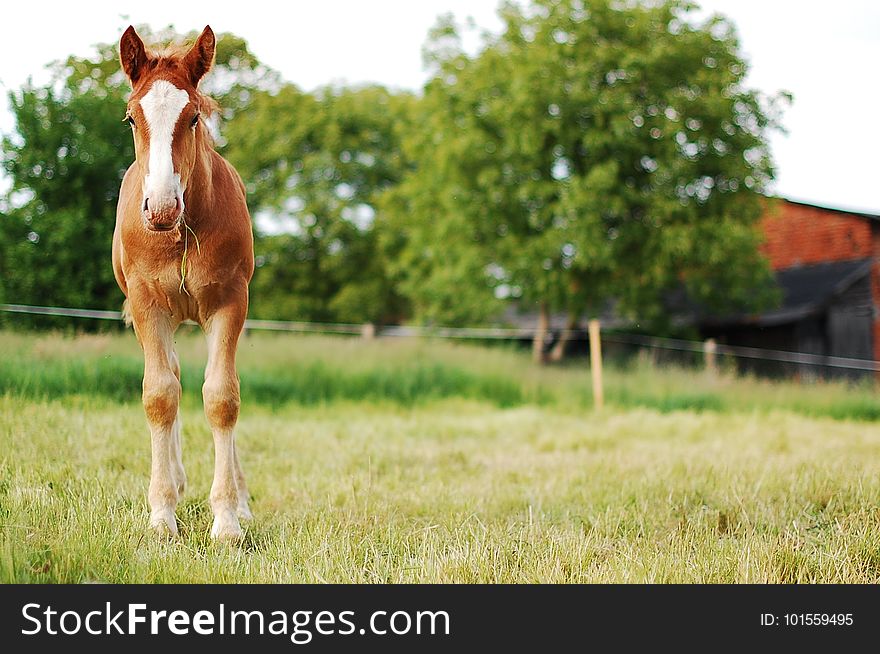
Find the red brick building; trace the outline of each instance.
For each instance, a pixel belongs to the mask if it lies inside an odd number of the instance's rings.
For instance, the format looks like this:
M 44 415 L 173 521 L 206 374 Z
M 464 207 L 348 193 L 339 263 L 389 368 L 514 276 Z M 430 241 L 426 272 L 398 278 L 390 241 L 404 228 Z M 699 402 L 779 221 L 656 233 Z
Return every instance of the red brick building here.
M 880 216 L 821 207 L 783 199 L 772 200 L 761 223 L 767 238 L 763 248 L 776 274 L 783 298 L 781 306 L 763 314 L 704 324 L 703 332 L 725 343 L 835 356 L 880 360 Z
M 762 221 L 762 227 L 767 239 L 764 250 L 775 270 L 828 262 L 847 261 L 870 258 L 878 253 L 880 216 L 821 207 L 782 199 L 772 201 Z

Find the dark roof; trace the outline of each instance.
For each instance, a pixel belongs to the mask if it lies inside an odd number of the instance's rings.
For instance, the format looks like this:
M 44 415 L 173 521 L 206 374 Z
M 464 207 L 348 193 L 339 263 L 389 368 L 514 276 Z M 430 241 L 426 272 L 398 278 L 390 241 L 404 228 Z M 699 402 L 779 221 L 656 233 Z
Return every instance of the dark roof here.
M 847 214 L 876 221 L 880 221 L 880 214 L 849 210 L 840 208 L 837 208 L 794 200 L 787 198 L 779 198 L 787 203 L 821 210 L 830 212 Z
M 781 307 L 758 315 L 741 315 L 720 319 L 709 318 L 701 322 L 713 326 L 739 324 L 746 324 L 768 326 L 793 322 L 818 312 L 825 308 L 831 300 L 848 289 L 856 282 L 864 278 L 870 271 L 872 259 L 861 259 L 848 261 L 831 262 L 805 266 L 799 266 L 777 271 L 775 275 L 783 296 Z

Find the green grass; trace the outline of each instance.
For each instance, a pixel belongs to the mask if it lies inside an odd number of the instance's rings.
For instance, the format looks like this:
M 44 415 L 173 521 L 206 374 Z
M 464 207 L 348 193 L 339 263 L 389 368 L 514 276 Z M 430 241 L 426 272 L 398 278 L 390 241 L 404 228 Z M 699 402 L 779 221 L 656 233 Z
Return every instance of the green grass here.
M 201 339 L 182 334 L 178 347 L 184 362 L 184 458 L 191 484 L 178 509 L 181 537 L 171 542 L 156 539 L 146 530 L 149 438 L 138 396 L 141 363 L 133 335 L 71 337 L 1 333 L 0 406 L 0 582 L 47 582 L 880 582 L 880 426 L 870 388 L 831 384 L 807 386 L 722 377 L 713 381 L 682 370 L 659 370 L 643 365 L 608 372 L 609 408 L 597 413 L 589 407 L 589 374 L 581 367 L 537 369 L 519 352 L 430 342 L 250 336 L 242 344 L 240 365 L 245 391 L 238 437 L 256 516 L 240 546 L 217 545 L 209 540 L 212 440 L 197 400 L 204 349 Z
M 379 339 L 368 343 L 356 338 L 253 334 L 243 338 L 238 362 L 244 402 L 278 409 L 287 405 L 312 406 L 341 401 L 358 401 L 411 407 L 443 399 L 460 398 L 483 401 L 500 408 L 535 405 L 569 410 L 589 409 L 592 405 L 591 379 L 584 361 L 542 368 L 532 365 L 526 352 L 507 347 L 488 348 L 466 344 L 414 339 Z M 800 384 L 725 375 L 712 378 L 690 370 L 654 367 L 646 359 L 637 359 L 624 366 L 607 366 L 605 378 L 606 402 L 619 409 L 650 408 L 664 413 L 683 410 L 727 412 L 788 410 L 809 416 L 870 421 L 880 420 L 880 399 L 872 383 L 819 382 Z M 0 331 L 0 393 L 27 399 L 79 397 L 135 402 L 139 399 L 143 366 L 142 356 L 132 334 L 108 334 L 73 337 L 56 334 L 33 335 Z M 200 403 L 201 378 L 206 356 L 204 339 L 193 330 L 183 330 L 176 344 L 182 359 L 184 398 L 189 407 Z

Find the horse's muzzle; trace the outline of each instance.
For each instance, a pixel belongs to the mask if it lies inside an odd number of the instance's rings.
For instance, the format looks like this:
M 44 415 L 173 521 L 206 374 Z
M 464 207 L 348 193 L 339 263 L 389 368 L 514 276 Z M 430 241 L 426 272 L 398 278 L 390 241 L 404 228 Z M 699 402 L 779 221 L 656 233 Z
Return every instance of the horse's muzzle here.
M 148 230 L 162 232 L 171 230 L 175 228 L 179 225 L 183 210 L 181 199 L 177 195 L 172 200 L 158 201 L 154 201 L 149 198 L 145 198 L 142 210 L 145 225 Z

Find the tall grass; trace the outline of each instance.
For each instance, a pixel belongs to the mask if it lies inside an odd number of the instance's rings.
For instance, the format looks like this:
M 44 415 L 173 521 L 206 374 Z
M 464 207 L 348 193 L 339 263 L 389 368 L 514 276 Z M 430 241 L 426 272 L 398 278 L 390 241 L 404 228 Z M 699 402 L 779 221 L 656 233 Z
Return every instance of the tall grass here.
M 49 401 L 0 397 L 0 582 L 240 582 L 539 582 L 878 583 L 880 579 L 880 425 L 808 418 L 784 411 L 762 416 L 683 411 L 664 414 L 648 409 L 581 414 L 534 406 L 500 409 L 453 398 L 418 407 L 339 402 L 326 406 L 244 407 L 237 438 L 256 514 L 241 545 L 227 547 L 210 541 L 211 514 L 208 500 L 213 464 L 212 437 L 198 407 L 183 410 L 184 459 L 190 484 L 177 511 L 181 537 L 168 543 L 147 532 L 150 441 L 140 406 L 73 397 Z
M 779 582 L 880 583 L 880 425 L 863 422 L 880 418 L 874 388 L 836 383 L 795 384 L 656 367 L 642 360 L 606 370 L 607 411 L 591 412 L 590 376 L 583 361 L 555 367 L 535 367 L 523 351 L 422 340 L 379 340 L 250 334 L 241 343 L 239 362 L 245 403 L 236 433 L 256 515 L 241 545 L 223 546 L 210 541 L 211 511 L 207 500 L 213 468 L 212 438 L 201 411 L 199 394 L 206 349 L 201 335 L 184 330 L 176 342 L 183 364 L 183 441 L 189 486 L 177 512 L 182 535 L 170 543 L 148 534 L 146 496 L 150 466 L 149 438 L 139 401 L 142 359 L 133 335 L 0 334 L 0 582 Z
M 243 401 L 278 408 L 288 404 L 309 406 L 339 401 L 384 402 L 407 407 L 448 398 L 478 400 L 499 407 L 530 405 L 551 406 L 563 410 L 591 409 L 591 382 L 586 362 L 578 361 L 562 366 L 541 367 L 532 364 L 527 354 L 510 346 L 492 347 L 428 340 L 378 339 L 370 342 L 355 338 L 264 334 L 249 334 L 244 338 L 238 355 Z M 771 381 L 730 375 L 710 377 L 698 371 L 656 366 L 643 358 L 623 365 L 607 367 L 604 392 L 610 405 L 621 408 L 645 407 L 664 412 L 685 410 L 727 412 L 766 412 L 783 409 L 810 416 L 869 421 L 880 420 L 880 400 L 872 383 Z M 80 396 L 118 401 L 136 401 L 140 396 L 143 358 L 132 334 L 70 335 L 0 332 L 0 393 L 23 398 L 53 398 Z M 185 403 L 199 402 L 202 372 L 206 356 L 204 339 L 192 329 L 179 334 L 176 345 L 181 357 Z

